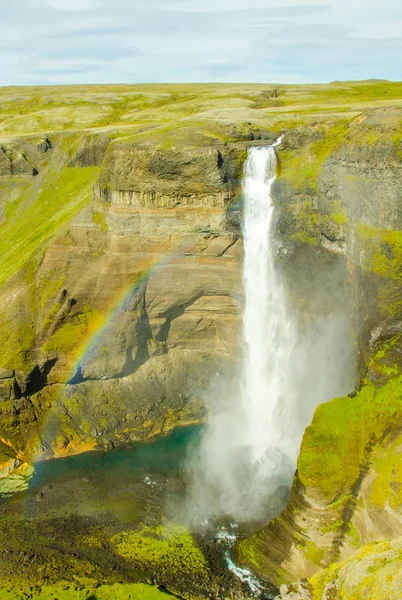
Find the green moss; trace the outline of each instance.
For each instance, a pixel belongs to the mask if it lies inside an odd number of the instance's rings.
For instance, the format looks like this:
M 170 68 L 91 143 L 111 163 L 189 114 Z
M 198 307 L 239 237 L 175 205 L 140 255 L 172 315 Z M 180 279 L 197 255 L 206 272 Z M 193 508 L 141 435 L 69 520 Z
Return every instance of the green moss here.
M 60 290 L 64 283 L 65 279 L 65 273 L 60 273 L 60 270 L 54 269 L 55 270 L 48 271 L 45 276 L 40 279 L 37 284 L 37 289 L 40 301 L 40 306 L 41 310 L 43 310 L 47 302 L 54 297 L 56 293 Z
M 9 460 L 12 459 L 16 458 L 15 454 L 8 445 L 5 444 L 0 441 L 0 464 Z
M 402 550 L 400 541 L 394 542 L 385 541 L 367 545 L 341 563 L 335 563 L 328 568 L 313 576 L 309 581 L 313 591 L 313 600 L 321 600 L 330 593 L 331 600 L 378 600 L 394 600 L 399 597 L 402 584 Z
M 43 329 L 46 330 L 48 326 L 52 323 L 54 318 L 60 309 L 61 308 L 61 304 L 59 302 L 55 302 L 46 315 L 46 316 L 43 322 Z
M 272 573 L 277 581 L 285 582 L 289 581 L 289 576 L 287 572 L 277 564 L 271 562 L 264 551 L 264 544 L 259 534 L 257 533 L 250 537 L 239 542 L 236 547 L 236 552 L 237 564 L 252 568 L 255 572 L 267 577 L 268 572 L 271 575 L 267 578 L 273 580 Z
M 208 572 L 208 566 L 205 558 L 201 550 L 195 543 L 188 529 L 182 525 L 170 524 L 153 528 L 146 526 L 140 530 L 124 532 L 113 537 L 111 541 L 119 555 L 138 565 L 157 569 L 163 572 L 174 573 L 183 572 L 206 576 Z
M 309 541 L 303 549 L 305 557 L 312 563 L 317 566 L 320 566 L 325 553 L 325 549 L 319 547 L 315 544 L 313 542 Z
M 377 229 L 368 225 L 361 224 L 358 228 L 358 236 L 365 252 L 363 266 L 366 270 L 374 273 L 379 276 L 390 278 L 402 281 L 402 231 L 386 229 Z
M 381 342 L 377 344 L 375 352 L 368 361 L 368 367 L 372 378 L 373 374 L 375 374 L 375 380 L 378 381 L 387 381 L 386 380 L 399 375 L 401 371 L 401 366 L 399 356 L 399 347 L 402 340 L 402 334 L 398 334 L 389 339 Z
M 361 538 L 356 528 L 349 522 L 348 525 L 348 530 L 347 535 L 351 544 L 357 548 L 361 547 Z
M 331 217 L 334 222 L 338 225 L 341 226 L 347 223 L 348 221 L 348 219 L 346 213 L 343 211 L 342 211 L 338 213 L 331 213 Z
M 99 173 L 99 169 L 94 167 L 86 168 L 65 168 L 60 172 L 50 171 L 37 194 L 33 192 L 31 197 L 25 199 L 14 219 L 9 219 L 0 226 L 0 283 L 6 279 L 28 261 L 35 251 L 44 246 L 51 238 L 55 234 L 59 232 L 61 227 L 79 212 L 91 197 L 91 189 Z
M 105 232 L 108 231 L 108 226 L 106 221 L 106 217 L 104 213 L 99 211 L 93 210 L 92 211 L 92 219 L 94 223 L 100 226 L 101 231 Z
M 348 121 L 343 120 L 325 126 L 320 129 L 321 139 L 308 142 L 300 148 L 294 150 L 280 151 L 280 168 L 279 179 L 285 180 L 292 188 L 301 191 L 318 191 L 318 179 L 320 175 L 325 161 L 332 154 L 336 148 L 340 146 L 349 133 L 349 125 Z
M 373 465 L 376 473 L 376 477 L 373 484 L 370 495 L 370 499 L 372 503 L 382 508 L 388 503 L 394 509 L 402 505 L 402 436 L 399 436 L 392 444 L 384 448 L 378 449 L 373 459 Z
M 357 233 L 362 251 L 362 267 L 367 274 L 381 279 L 382 281 L 379 287 L 378 298 L 379 307 L 383 313 L 385 317 L 399 314 L 402 310 L 402 232 L 398 230 L 379 229 L 366 225 L 361 224 L 357 229 Z
M 32 366 L 31 350 L 36 336 L 35 324 L 36 308 L 37 303 L 34 284 L 34 275 L 37 265 L 37 261 L 30 261 L 21 273 L 20 280 L 21 289 L 25 293 L 19 293 L 13 304 L 4 306 L 0 316 L 0 364 L 9 368 L 28 372 Z
M 256 533 L 254 535 L 246 539 L 240 541 L 237 545 L 237 558 L 240 563 L 245 564 L 250 564 L 257 570 L 261 569 L 268 558 L 262 553 L 259 547 L 259 539 Z
M 58 328 L 50 339 L 43 347 L 43 352 L 49 354 L 58 353 L 69 354 L 75 351 L 73 354 L 79 352 L 80 344 L 90 335 L 91 331 L 95 331 L 101 317 L 100 313 L 89 307 L 84 307 L 83 311 L 73 316 L 71 320 L 67 321 Z
M 153 586 L 141 583 L 133 584 L 123 584 L 88 586 L 83 586 L 67 581 L 63 581 L 53 585 L 32 586 L 24 588 L 0 589 L 0 600 L 22 600 L 29 598 L 32 600 L 142 600 L 171 600 L 174 595 L 165 593 Z
M 391 380 L 379 390 L 372 384 L 368 384 L 353 398 L 338 398 L 318 407 L 315 413 L 312 424 L 306 429 L 298 462 L 298 473 L 303 486 L 312 487 L 331 500 L 336 499 L 338 495 L 350 492 L 366 461 L 368 448 L 381 440 L 386 430 L 402 419 L 402 377 Z
M 319 530 L 323 533 L 336 532 L 344 523 L 344 521 L 337 519 L 330 522 L 326 525 L 323 527 Z

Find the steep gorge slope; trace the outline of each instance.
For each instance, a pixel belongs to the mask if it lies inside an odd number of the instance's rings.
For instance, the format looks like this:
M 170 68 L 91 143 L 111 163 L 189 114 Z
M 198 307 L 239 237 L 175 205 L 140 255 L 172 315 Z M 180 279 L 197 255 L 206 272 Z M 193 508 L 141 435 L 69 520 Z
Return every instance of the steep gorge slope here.
M 261 531 L 239 545 L 239 559 L 262 576 L 279 583 L 303 576 L 308 577 L 321 568 L 348 557 L 355 549 L 367 543 L 402 535 L 401 439 L 402 427 L 402 381 L 401 276 L 402 270 L 400 197 L 402 186 L 401 150 L 401 109 L 369 111 L 365 117 L 322 131 L 316 127 L 295 130 L 287 135 L 280 153 L 283 167 L 276 188 L 277 200 L 281 210 L 277 235 L 291 247 L 301 244 L 321 248 L 345 257 L 353 293 L 354 333 L 359 336 L 358 387 L 348 396 L 319 406 L 304 435 L 289 504 L 282 514 Z
M 283 581 L 311 575 L 336 560 L 343 560 L 362 544 L 402 535 L 401 528 L 401 284 L 401 85 L 379 82 L 320 86 L 280 86 L 275 95 L 271 86 L 135 86 L 30 90 L 1 90 L 0 150 L 0 461 L 4 475 L 34 455 L 57 456 L 95 448 L 109 448 L 128 440 L 143 439 L 183 424 L 204 419 L 203 397 L 214 376 L 235 377 L 240 348 L 241 266 L 242 251 L 240 178 L 247 145 L 266 143 L 285 132 L 279 152 L 280 172 L 276 183 L 278 259 L 287 281 L 290 297 L 303 322 L 309 323 L 321 315 L 347 305 L 353 316 L 351 328 L 359 350 L 357 360 L 358 386 L 349 396 L 320 406 L 305 434 L 289 505 L 277 519 L 239 547 L 239 559 L 268 580 Z
M 192 146 L 175 150 L 158 150 L 153 144 L 113 144 L 103 138 L 85 140 L 70 160 L 61 154 L 57 137 L 47 152 L 61 155 L 65 160 L 60 169 L 66 180 L 63 193 L 72 181 L 99 174 L 92 199 L 71 209 L 78 213 L 49 242 L 44 253 L 38 253 L 2 285 L 2 341 L 3 369 L 1 373 L 3 437 L 15 448 L 36 443 L 39 436 L 43 445 L 55 443 L 56 454 L 95 447 L 108 447 L 125 440 L 144 438 L 176 425 L 203 419 L 200 395 L 213 373 L 232 364 L 237 354 L 241 293 L 240 270 L 241 245 L 238 229 L 227 222 L 226 207 L 238 192 L 242 152 L 217 143 L 197 147 L 197 137 L 194 133 Z M 40 192 L 29 200 L 34 208 L 44 202 L 43 188 L 47 183 L 46 174 Z M 60 175 L 49 183 L 49 198 L 58 191 Z M 51 160 L 47 168 L 48 178 L 54 167 Z M 52 422 L 43 423 L 51 409 Z

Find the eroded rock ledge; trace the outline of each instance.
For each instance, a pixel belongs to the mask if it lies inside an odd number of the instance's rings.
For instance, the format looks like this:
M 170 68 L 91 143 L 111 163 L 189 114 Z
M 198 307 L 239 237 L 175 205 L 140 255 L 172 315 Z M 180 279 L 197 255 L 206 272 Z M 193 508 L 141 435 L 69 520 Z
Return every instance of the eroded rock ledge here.
M 242 247 L 236 207 L 245 152 L 244 147 L 230 147 L 221 142 L 210 141 L 208 145 L 176 149 L 155 147 L 150 144 L 116 144 L 103 134 L 83 138 L 72 156 L 62 152 L 67 142 L 56 139 L 48 140 L 46 160 L 32 142 L 24 147 L 43 164 L 43 172 L 67 164 L 73 178 L 78 171 L 100 168 L 92 199 L 29 264 L 7 280 L 1 289 L 2 361 L 4 368 L 0 373 L 0 434 L 28 459 L 32 453 L 58 456 L 95 448 L 108 448 L 135 439 L 143 439 L 174 427 L 202 421 L 204 417 L 203 396 L 213 377 L 233 377 L 240 350 L 241 263 Z

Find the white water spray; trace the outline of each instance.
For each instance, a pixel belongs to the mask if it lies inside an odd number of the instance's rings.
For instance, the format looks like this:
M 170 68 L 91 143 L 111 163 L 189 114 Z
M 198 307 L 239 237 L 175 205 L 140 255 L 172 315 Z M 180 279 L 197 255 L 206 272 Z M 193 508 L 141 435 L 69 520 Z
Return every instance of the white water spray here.
M 273 241 L 273 220 L 274 208 L 271 193 L 276 174 L 277 159 L 274 147 L 254 147 L 249 149 L 243 177 L 244 207 L 244 225 L 243 229 L 244 259 L 243 274 L 245 297 L 243 321 L 244 354 L 240 388 L 231 390 L 229 383 L 218 380 L 211 386 L 209 398 L 209 420 L 193 470 L 195 482 L 192 501 L 201 517 L 216 515 L 229 515 L 237 519 L 269 518 L 270 509 L 266 502 L 281 484 L 290 484 L 294 471 L 303 430 L 310 421 L 316 405 L 346 391 L 350 382 L 345 361 L 338 358 L 340 347 L 347 362 L 349 356 L 345 342 L 345 327 L 332 315 L 324 322 L 302 334 L 299 330 L 296 313 L 288 307 L 284 284 L 275 267 L 275 247 Z

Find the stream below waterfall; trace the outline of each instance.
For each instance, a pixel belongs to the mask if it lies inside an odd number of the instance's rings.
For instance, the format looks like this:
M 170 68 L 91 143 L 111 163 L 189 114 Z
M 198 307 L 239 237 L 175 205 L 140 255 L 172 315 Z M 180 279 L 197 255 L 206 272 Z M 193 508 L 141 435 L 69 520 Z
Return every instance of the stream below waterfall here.
M 222 585 L 226 592 L 243 590 L 245 597 L 273 598 L 274 589 L 261 582 L 246 569 L 241 569 L 236 565 L 233 547 L 238 539 L 254 530 L 247 524 L 219 520 L 197 524 L 188 522 L 188 472 L 186 464 L 189 453 L 194 452 L 200 442 L 204 427 L 193 426 L 175 430 L 171 433 L 146 442 L 140 442 L 126 448 L 102 452 L 93 452 L 36 463 L 34 472 L 29 481 L 28 489 L 12 496 L 1 506 L 2 516 L 10 520 L 22 518 L 24 522 L 40 522 L 44 532 L 57 520 L 63 524 L 58 533 L 57 545 L 61 547 L 68 546 L 72 533 L 75 540 L 74 553 L 85 552 L 85 540 L 79 545 L 76 528 L 81 528 L 86 522 L 95 523 L 98 530 L 108 535 L 113 531 L 129 527 L 136 528 L 137 524 L 158 525 L 166 520 L 178 523 L 182 522 L 189 526 L 197 542 L 208 558 L 218 579 L 222 579 Z M 140 572 L 135 575 L 139 580 L 149 580 L 149 574 Z

